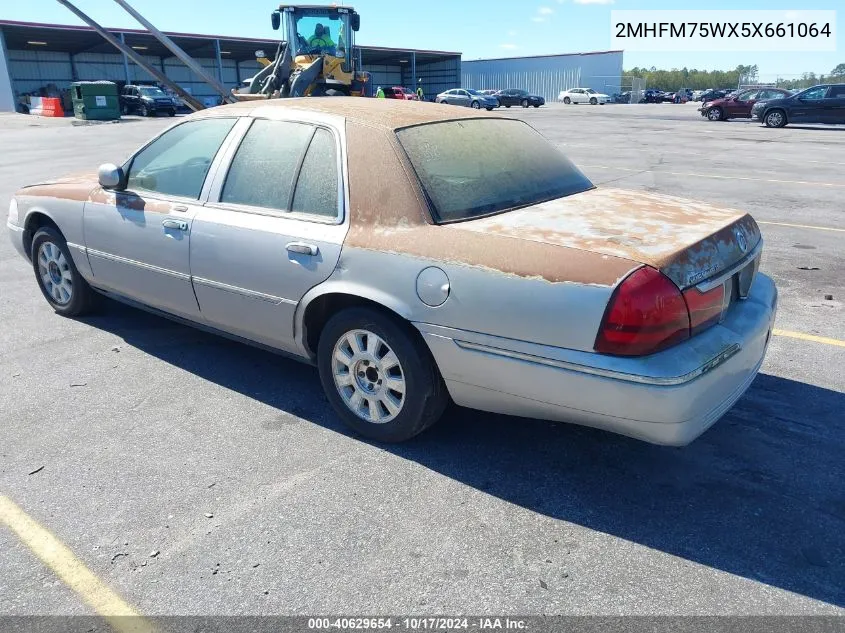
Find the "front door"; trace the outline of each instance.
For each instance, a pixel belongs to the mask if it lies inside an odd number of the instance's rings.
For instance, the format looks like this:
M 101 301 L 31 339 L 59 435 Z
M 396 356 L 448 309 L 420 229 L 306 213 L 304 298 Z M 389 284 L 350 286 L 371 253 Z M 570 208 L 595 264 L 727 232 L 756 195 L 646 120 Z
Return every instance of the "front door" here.
M 301 297 L 310 289 L 328 278 L 335 269 L 347 228 L 343 221 L 343 203 L 339 133 L 329 128 L 300 122 L 256 119 L 237 148 L 233 147 L 226 153 L 232 156 L 229 170 L 221 169 L 212 186 L 208 203 L 199 212 L 193 222 L 190 249 L 194 288 L 203 319 L 210 325 L 233 334 L 294 353 L 294 314 Z
M 201 196 L 212 161 L 235 123 L 235 118 L 211 118 L 186 122 L 168 130 L 139 152 L 128 162 L 125 188 L 120 191 L 98 189 L 85 205 L 83 216 L 85 243 L 93 274 L 94 285 L 177 315 L 197 318 L 199 309 L 190 282 L 190 239 L 193 220 L 201 206 Z
M 760 91 L 755 90 L 742 94 L 736 99 L 726 101 L 725 106 L 726 113 L 729 118 L 746 118 L 750 117 L 751 110 L 758 97 Z
M 810 89 L 796 96 L 789 118 L 789 123 L 817 123 L 822 122 L 824 103 L 828 88 L 824 86 Z

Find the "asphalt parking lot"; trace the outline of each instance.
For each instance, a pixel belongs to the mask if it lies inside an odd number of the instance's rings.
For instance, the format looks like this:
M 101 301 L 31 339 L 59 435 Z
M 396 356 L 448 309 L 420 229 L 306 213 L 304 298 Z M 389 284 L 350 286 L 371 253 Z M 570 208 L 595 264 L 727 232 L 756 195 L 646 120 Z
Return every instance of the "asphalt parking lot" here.
M 684 196 L 752 211 L 766 241 L 762 270 L 774 278 L 780 290 L 777 330 L 761 373 L 745 397 L 706 434 L 685 449 L 664 448 L 573 426 L 454 409 L 426 435 L 401 446 L 377 446 L 353 437 L 341 426 L 323 396 L 315 369 L 107 301 L 99 315 L 71 321 L 55 315 L 37 290 L 31 268 L 0 238 L 0 493 L 41 524 L 103 583 L 141 614 L 684 614 L 845 614 L 845 215 L 845 127 L 768 128 L 746 121 L 713 123 L 701 119 L 693 105 L 551 106 L 502 112 L 525 118 L 562 148 L 596 183 Z M 0 202 L 4 211 L 13 192 L 23 184 L 121 159 L 172 120 L 164 118 L 86 127 L 13 115 L 0 118 Z M 0 614 L 92 614 L 92 608 L 10 530 L 0 527 Z

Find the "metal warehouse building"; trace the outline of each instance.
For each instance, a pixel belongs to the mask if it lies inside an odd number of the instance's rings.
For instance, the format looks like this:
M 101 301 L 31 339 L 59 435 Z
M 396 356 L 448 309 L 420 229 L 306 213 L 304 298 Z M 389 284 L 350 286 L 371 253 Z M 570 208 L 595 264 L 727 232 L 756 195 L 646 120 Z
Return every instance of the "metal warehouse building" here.
M 24 94 L 35 94 L 51 85 L 60 90 L 67 89 L 74 80 L 110 80 L 118 83 L 153 82 L 153 78 L 109 44 L 90 27 L 4 21 L 0 21 L 0 111 L 14 110 L 14 98 Z M 414 87 L 418 78 L 427 97 L 460 85 L 461 54 L 457 52 L 410 50 L 362 46 L 359 53 L 363 69 L 372 73 L 373 85 Z M 254 51 L 262 49 L 272 56 L 279 42 L 269 40 L 177 33 L 166 33 L 209 73 L 230 88 L 255 75 L 260 68 Z M 150 65 L 159 69 L 199 100 L 216 98 L 214 91 L 191 72 L 156 39 L 146 31 L 129 29 L 109 29 L 113 34 L 142 55 Z
M 547 101 L 556 100 L 560 91 L 576 87 L 589 88 L 610 95 L 620 92 L 623 69 L 623 51 L 612 51 L 475 60 L 462 62 L 462 87 L 472 89 L 497 89 L 519 88 L 544 97 Z

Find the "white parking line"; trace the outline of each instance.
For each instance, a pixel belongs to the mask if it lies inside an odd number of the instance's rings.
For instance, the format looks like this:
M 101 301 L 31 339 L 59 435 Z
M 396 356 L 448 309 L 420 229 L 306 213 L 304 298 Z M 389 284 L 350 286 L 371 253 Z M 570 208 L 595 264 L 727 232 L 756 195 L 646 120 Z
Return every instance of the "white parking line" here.
M 758 219 L 757 224 L 781 226 L 795 228 L 799 228 L 835 232 L 845 232 L 845 229 L 841 228 L 827 227 L 810 225 L 786 223 L 769 221 L 759 221 Z

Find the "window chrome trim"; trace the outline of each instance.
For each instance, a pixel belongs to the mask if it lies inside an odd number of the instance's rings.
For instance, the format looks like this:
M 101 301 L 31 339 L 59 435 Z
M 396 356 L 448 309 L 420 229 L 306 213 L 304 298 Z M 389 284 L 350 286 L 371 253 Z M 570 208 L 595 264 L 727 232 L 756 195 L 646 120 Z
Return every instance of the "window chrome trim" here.
M 705 293 L 715 288 L 723 283 L 750 263 L 761 253 L 763 246 L 762 236 L 757 244 L 747 255 L 730 267 L 721 273 L 694 286 L 700 292 Z
M 348 181 L 346 151 L 346 141 L 342 131 L 332 124 L 324 121 L 310 120 L 306 117 L 297 117 L 295 111 L 274 117 L 248 115 L 241 118 L 247 123 L 237 137 L 232 140 L 221 160 L 209 190 L 209 194 L 204 206 L 225 210 L 292 219 L 320 224 L 341 225 L 345 223 L 348 217 Z M 329 132 L 335 141 L 338 182 L 337 199 L 337 212 L 335 216 L 322 216 L 265 207 L 260 207 L 221 201 L 223 188 L 234 158 L 241 144 L 256 120 L 287 122 L 309 126 L 315 130 L 321 128 Z M 293 184 L 291 195 L 295 195 L 298 179 Z M 302 157 L 306 155 L 314 135 Z
M 162 274 L 184 280 L 190 282 L 191 278 L 189 274 L 179 272 L 135 260 L 88 248 L 87 253 L 89 257 L 93 257 L 133 266 L 156 273 Z
M 198 277 L 192 277 L 192 282 L 215 289 L 221 290 L 268 302 L 277 305 L 286 304 L 291 305 L 295 305 L 299 302 L 289 299 L 275 296 L 244 288 L 235 286 L 204 278 Z
M 533 355 L 460 340 L 453 339 L 456 345 L 463 349 L 474 351 L 545 366 L 628 382 L 659 386 L 675 386 L 689 382 L 714 369 L 739 352 L 741 348 L 738 343 L 732 344 L 698 368 L 681 376 L 667 377 L 660 377 L 644 376 L 609 370 L 558 360 L 545 358 Z

